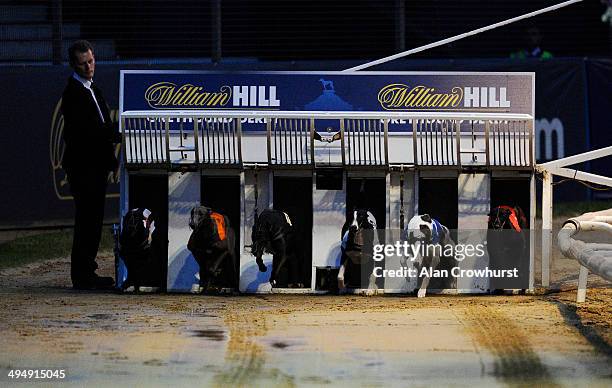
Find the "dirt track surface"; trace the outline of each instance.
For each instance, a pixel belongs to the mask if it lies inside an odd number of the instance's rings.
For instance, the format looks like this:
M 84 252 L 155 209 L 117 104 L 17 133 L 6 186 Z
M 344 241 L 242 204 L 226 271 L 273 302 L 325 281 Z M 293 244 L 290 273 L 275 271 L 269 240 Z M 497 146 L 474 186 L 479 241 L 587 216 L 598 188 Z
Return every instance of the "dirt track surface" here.
M 66 376 L 61 385 L 90 386 L 125 384 L 133 385 L 290 386 L 336 385 L 383 386 L 610 386 L 612 382 L 612 290 L 605 287 L 589 289 L 586 304 L 575 305 L 575 291 L 530 296 L 432 296 L 422 299 L 406 296 L 383 297 L 282 295 L 219 297 L 196 295 L 125 295 L 102 292 L 77 292 L 69 288 L 69 261 L 54 260 L 0 272 L 0 384 L 23 384 L 6 377 L 10 369 L 66 369 Z M 112 257 L 101 258 L 101 274 L 112 275 Z

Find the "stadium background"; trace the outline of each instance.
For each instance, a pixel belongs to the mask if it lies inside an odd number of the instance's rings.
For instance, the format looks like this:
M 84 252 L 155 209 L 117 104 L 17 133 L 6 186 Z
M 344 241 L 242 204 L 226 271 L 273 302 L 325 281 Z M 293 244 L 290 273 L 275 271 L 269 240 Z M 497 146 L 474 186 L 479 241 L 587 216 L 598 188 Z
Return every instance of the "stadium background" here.
M 65 83 L 71 71 L 66 62 L 68 44 L 79 37 L 94 42 L 98 64 L 95 80 L 103 89 L 112 109 L 117 109 L 119 70 L 131 68 L 225 70 L 340 70 L 555 4 L 560 1 L 410 1 L 406 0 L 368 1 L 221 1 L 118 1 L 33 0 L 0 2 L 0 102 L 3 127 L 0 178 L 3 185 L 3 199 L 0 203 L 0 229 L 71 225 L 72 203 L 61 190 L 62 170 L 57 168 L 57 149 L 52 140 L 59 124 L 52 119 Z M 607 5 L 591 0 L 376 67 L 370 70 L 536 71 L 536 120 L 551 123 L 556 117 L 561 122 L 565 145 L 563 151 L 553 147 L 552 159 L 612 145 L 609 117 L 612 99 L 611 25 L 600 21 Z M 537 27 L 542 35 L 541 47 L 554 55 L 553 59 L 511 59 L 510 54 L 528 46 L 527 29 Z M 610 192 L 596 192 L 572 182 L 555 187 L 555 198 L 562 200 L 610 199 Z M 609 158 L 582 167 L 597 173 L 611 175 L 610 162 Z M 107 219 L 117 219 L 117 199 L 111 195 L 108 200 Z M 537 147 L 543 148 L 543 138 L 537 136 Z

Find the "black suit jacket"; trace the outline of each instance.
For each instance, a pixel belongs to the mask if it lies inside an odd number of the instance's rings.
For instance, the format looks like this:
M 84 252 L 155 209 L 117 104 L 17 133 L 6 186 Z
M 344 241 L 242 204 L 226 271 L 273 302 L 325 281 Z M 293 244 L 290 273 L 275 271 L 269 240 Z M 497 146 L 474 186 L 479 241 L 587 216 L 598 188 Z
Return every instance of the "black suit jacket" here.
M 119 165 L 115 156 L 113 144 L 122 141 L 116 125 L 112 123 L 108 106 L 100 90 L 93 83 L 92 87 L 104 119 L 104 124 L 102 121 L 90 92 L 77 80 L 71 75 L 62 97 L 62 109 L 64 120 L 63 138 L 65 143 L 65 150 L 62 165 L 68 173 L 79 172 L 109 171 L 113 170 Z

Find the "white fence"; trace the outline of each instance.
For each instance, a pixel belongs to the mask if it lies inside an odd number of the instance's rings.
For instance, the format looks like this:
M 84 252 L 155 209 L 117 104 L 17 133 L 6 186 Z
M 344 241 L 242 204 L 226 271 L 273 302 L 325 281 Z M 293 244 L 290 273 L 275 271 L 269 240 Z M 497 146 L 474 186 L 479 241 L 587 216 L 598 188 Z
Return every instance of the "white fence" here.
M 612 208 L 604 211 L 584 214 L 580 217 L 572 218 L 566 221 L 557 236 L 560 249 L 564 256 L 577 260 L 581 264 L 578 287 L 577 302 L 584 302 L 586 297 L 587 277 L 589 271 L 598 275 L 608 281 L 612 281 L 612 244 L 608 243 L 612 238 L 605 238 L 605 242 L 589 243 L 572 238 L 578 233 L 584 231 L 600 231 L 612 235 Z
M 567 178 L 612 187 L 612 178 L 584 172 L 566 167 L 569 166 L 612 155 L 612 146 L 595 150 L 549 162 L 536 166 L 536 170 L 542 173 L 543 177 L 542 204 L 542 286 L 547 288 L 550 284 L 550 262 L 552 251 L 553 182 L 553 175 L 561 176 Z M 568 220 L 559 234 L 558 239 L 562 252 L 566 256 L 578 260 L 581 264 L 579 283 L 578 302 L 585 301 L 586 291 L 586 280 L 589 269 L 609 281 L 612 280 L 612 265 L 610 253 L 610 244 L 598 244 L 592 245 L 570 238 L 580 230 L 599 230 L 612 231 L 610 223 L 612 215 L 604 212 L 605 214 L 589 213 L 577 218 Z

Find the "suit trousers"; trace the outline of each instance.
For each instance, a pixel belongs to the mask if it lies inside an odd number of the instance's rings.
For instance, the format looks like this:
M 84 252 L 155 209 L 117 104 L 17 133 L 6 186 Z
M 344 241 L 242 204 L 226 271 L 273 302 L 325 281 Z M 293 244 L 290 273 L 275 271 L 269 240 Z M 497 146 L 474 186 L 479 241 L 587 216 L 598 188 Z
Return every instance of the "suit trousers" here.
M 104 216 L 106 191 L 108 176 L 108 171 L 82 171 L 77 172 L 68 172 L 68 178 L 71 192 L 74 198 L 75 212 L 74 232 L 71 256 L 71 274 L 72 282 L 86 282 L 93 277 L 98 266 L 95 260 L 99 247 L 101 236 Z

